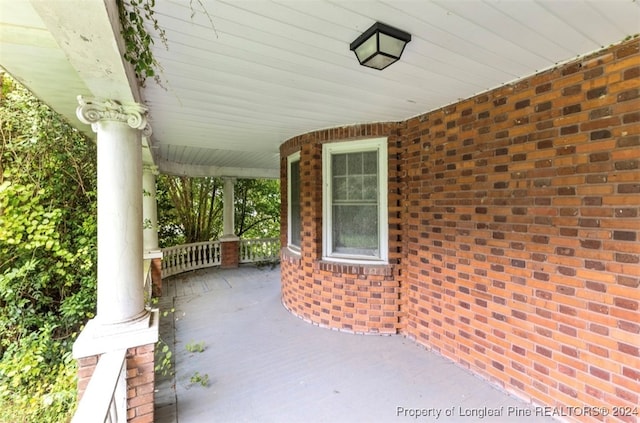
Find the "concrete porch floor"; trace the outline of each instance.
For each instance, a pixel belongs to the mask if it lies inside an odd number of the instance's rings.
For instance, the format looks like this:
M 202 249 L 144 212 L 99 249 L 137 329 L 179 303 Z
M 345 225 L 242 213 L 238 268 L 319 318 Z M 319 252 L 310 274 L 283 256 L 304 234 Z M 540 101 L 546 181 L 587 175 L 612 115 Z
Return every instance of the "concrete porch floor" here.
M 175 309 L 162 318 L 160 336 L 173 350 L 175 377 L 158 377 L 156 396 L 156 423 L 231 422 L 345 422 L 460 421 L 507 422 L 526 421 L 537 422 L 553 420 L 535 415 L 541 411 L 499 390 L 449 361 L 401 336 L 367 336 L 344 333 L 314 326 L 290 314 L 280 301 L 280 268 L 244 266 L 238 269 L 226 270 L 211 268 L 175 276 L 164 281 L 161 311 Z M 204 352 L 190 352 L 187 346 L 204 343 Z M 197 374 L 208 379 L 206 386 L 191 378 Z M 484 416 L 491 411 L 499 416 Z

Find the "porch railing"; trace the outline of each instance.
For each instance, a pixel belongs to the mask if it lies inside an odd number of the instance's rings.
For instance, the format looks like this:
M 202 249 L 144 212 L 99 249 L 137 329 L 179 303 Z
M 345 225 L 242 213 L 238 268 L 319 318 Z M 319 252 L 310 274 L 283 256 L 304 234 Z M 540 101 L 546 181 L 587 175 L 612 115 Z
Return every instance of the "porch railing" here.
M 280 242 L 279 238 L 265 238 L 261 239 L 248 239 L 240 241 L 240 252 L 239 263 L 252 263 L 259 262 L 274 261 L 279 258 L 280 250 Z
M 162 267 L 162 276 L 163 278 L 180 273 L 198 269 L 220 265 L 221 261 L 220 241 L 207 241 L 197 243 L 187 244 L 165 248 L 162 249 L 163 254 Z
M 189 271 L 204 268 L 218 266 L 221 264 L 221 249 L 219 241 L 207 241 L 170 247 L 161 249 L 163 253 L 162 268 L 162 278 Z M 261 239 L 241 239 L 239 245 L 239 263 L 245 263 L 275 261 L 279 259 L 280 249 L 280 245 L 279 238 L 265 238 Z
M 71 422 L 74 423 L 88 423 L 127 422 L 126 407 L 126 400 L 127 396 L 125 368 L 126 348 L 102 354 L 97 363 L 94 371 Z

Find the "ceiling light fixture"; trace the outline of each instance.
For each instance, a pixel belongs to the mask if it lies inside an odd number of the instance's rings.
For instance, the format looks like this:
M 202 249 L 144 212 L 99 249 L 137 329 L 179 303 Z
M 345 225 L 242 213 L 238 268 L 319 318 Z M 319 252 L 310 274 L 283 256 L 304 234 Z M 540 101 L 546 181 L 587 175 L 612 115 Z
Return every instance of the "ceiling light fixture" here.
M 395 62 L 399 59 L 406 45 L 411 39 L 411 35 L 405 32 L 382 23 L 377 22 L 368 29 L 354 41 L 350 45 L 350 50 L 354 51 L 361 65 L 381 70 Z

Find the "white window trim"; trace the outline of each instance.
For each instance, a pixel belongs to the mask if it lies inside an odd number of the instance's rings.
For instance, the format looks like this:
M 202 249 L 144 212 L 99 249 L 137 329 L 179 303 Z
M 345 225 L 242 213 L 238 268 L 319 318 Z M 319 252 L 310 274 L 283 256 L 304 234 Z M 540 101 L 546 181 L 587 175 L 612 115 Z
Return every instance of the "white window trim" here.
M 387 138 L 377 138 L 355 141 L 334 142 L 323 144 L 323 251 L 323 260 L 359 263 L 373 263 L 377 264 L 388 263 L 388 201 L 387 197 L 388 183 Z M 373 151 L 378 150 L 378 159 L 379 179 L 378 184 L 379 194 L 378 198 L 379 246 L 379 257 L 368 256 L 331 253 L 332 237 L 332 201 L 331 154 Z
M 292 219 L 291 204 L 292 193 L 291 186 L 291 164 L 297 161 L 298 163 L 300 160 L 300 151 L 292 154 L 287 157 L 287 221 L 287 232 L 287 245 L 290 250 L 295 253 L 300 254 L 301 246 L 297 246 L 291 243 L 292 237 L 292 224 L 291 217 Z

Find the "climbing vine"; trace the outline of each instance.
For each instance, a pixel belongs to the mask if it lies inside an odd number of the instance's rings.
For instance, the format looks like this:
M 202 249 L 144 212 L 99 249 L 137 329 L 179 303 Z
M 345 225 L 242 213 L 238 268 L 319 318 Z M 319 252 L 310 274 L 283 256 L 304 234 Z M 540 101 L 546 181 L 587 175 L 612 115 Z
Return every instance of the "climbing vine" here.
M 154 12 L 155 0 L 116 0 L 122 29 L 121 33 L 125 42 L 125 49 L 124 58 L 133 65 L 135 73 L 140 85 L 144 86 L 146 79 L 152 77 L 162 87 L 162 83 L 159 74 L 162 70 L 161 66 L 152 53 L 151 47 L 154 43 L 154 39 L 147 29 L 147 25 L 151 26 L 158 35 L 163 45 L 168 49 L 168 42 L 165 31 L 159 24 Z
M 125 43 L 124 59 L 133 65 L 136 76 L 141 86 L 145 85 L 146 79 L 152 77 L 159 86 L 164 87 L 159 75 L 162 71 L 162 67 L 153 54 L 151 48 L 155 41 L 147 29 L 150 26 L 156 33 L 164 46 L 168 51 L 168 40 L 164 29 L 159 24 L 154 12 L 155 0 L 116 0 L 120 20 L 122 28 L 121 33 Z M 213 30 L 217 34 L 213 20 L 201 0 L 189 0 L 192 20 L 197 13 L 202 13 L 207 17 Z M 196 10 L 196 4 L 198 5 L 200 10 Z

